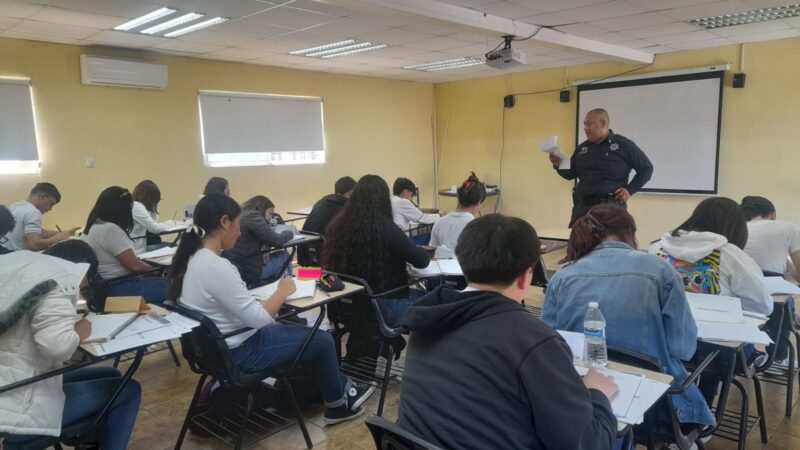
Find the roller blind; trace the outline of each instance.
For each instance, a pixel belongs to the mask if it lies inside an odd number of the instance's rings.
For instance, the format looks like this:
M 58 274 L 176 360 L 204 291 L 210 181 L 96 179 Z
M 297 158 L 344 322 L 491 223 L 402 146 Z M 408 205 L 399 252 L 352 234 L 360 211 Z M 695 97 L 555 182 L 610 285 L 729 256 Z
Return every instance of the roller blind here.
M 199 99 L 202 128 L 203 151 L 207 162 L 213 165 L 284 164 L 324 163 L 323 106 L 322 99 L 318 97 L 296 97 L 222 92 L 200 91 Z
M 17 161 L 39 161 L 35 130 L 30 85 L 29 80 L 4 79 L 0 78 L 0 161 L 4 162 Z

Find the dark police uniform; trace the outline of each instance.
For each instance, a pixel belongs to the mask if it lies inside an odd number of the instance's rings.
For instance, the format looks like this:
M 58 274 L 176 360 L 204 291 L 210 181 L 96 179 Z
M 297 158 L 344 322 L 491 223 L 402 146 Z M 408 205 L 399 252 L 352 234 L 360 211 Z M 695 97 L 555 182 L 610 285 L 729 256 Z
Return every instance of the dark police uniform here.
M 558 174 L 567 180 L 580 179 L 573 190 L 573 209 L 569 226 L 571 227 L 577 219 L 584 216 L 592 206 L 602 203 L 616 203 L 625 206 L 624 202 L 615 199 L 615 191 L 620 188 L 626 188 L 632 196 L 639 191 L 652 176 L 653 166 L 645 154 L 633 141 L 610 131 L 606 139 L 598 143 L 582 142 L 577 148 L 570 159 L 570 169 L 563 170 L 557 169 Z M 636 171 L 634 178 L 628 182 L 631 169 Z

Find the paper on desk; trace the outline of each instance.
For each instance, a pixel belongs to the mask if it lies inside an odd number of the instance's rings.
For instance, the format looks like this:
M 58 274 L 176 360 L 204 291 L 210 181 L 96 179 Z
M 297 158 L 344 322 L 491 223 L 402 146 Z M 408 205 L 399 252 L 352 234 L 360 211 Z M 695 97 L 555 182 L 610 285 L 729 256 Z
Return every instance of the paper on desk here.
M 171 256 L 175 254 L 177 250 L 177 247 L 163 247 L 149 252 L 145 252 L 138 255 L 138 259 L 149 259 L 161 257 L 166 256 Z
M 623 417 L 618 417 L 619 422 L 635 425 L 643 422 L 643 416 L 652 405 L 661 398 L 662 395 L 669 389 L 669 385 L 652 379 L 644 378 L 641 383 L 628 410 L 627 414 Z
M 585 337 L 583 333 L 574 332 L 559 330 L 555 330 L 564 338 L 571 350 L 573 355 L 573 359 L 581 360 L 583 359 L 585 342 Z
M 760 330 L 753 324 L 748 323 L 732 324 L 709 322 L 697 322 L 698 334 L 698 338 L 705 340 L 718 340 L 739 342 L 768 345 L 773 342 L 766 333 Z
M 764 280 L 768 290 L 771 295 L 780 294 L 800 294 L 800 287 L 793 284 L 780 277 L 774 276 L 776 277 L 765 277 Z
M 169 230 L 166 231 L 171 232 L 185 230 L 187 229 L 187 225 L 186 223 L 181 221 L 177 221 L 175 225 L 167 229 Z
M 707 322 L 713 322 L 735 324 L 743 322 L 743 313 L 740 299 L 733 297 L 714 295 L 691 293 L 685 294 L 692 314 L 696 322 L 702 321 Z
M 554 136 L 540 142 L 539 147 L 541 151 L 545 153 L 552 154 L 560 159 L 559 169 L 564 170 L 570 169 L 570 159 L 557 145 L 558 140 L 558 136 Z
M 135 334 L 124 338 L 116 338 L 103 343 L 93 344 L 95 354 L 99 356 L 135 348 L 142 346 L 179 338 L 182 334 L 177 332 L 170 327 L 163 327 L 154 330 L 139 334 Z
M 313 297 L 316 289 L 316 280 L 295 280 L 296 291 L 288 297 L 288 300 L 294 300 L 304 298 Z M 258 287 L 250 290 L 251 294 L 259 300 L 267 300 L 277 291 L 279 280 L 270 284 Z
M 158 328 L 166 327 L 170 325 L 170 321 L 155 312 L 152 312 L 145 315 L 140 315 L 137 319 L 116 335 L 115 339 L 121 339 L 129 337 L 136 334 L 139 334 L 154 330 Z
M 463 271 L 457 259 L 432 259 L 425 268 L 418 268 L 408 265 L 409 272 L 414 276 L 423 278 L 442 275 L 463 276 Z
M 445 275 L 463 275 L 463 271 L 457 259 L 438 259 L 437 262 L 441 271 Z

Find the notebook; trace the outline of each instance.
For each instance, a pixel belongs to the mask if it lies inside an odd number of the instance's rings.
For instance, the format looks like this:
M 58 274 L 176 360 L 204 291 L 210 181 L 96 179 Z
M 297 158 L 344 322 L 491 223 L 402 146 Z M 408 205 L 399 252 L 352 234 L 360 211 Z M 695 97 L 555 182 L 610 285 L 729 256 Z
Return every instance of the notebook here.
M 126 328 L 138 317 L 138 313 L 117 313 L 113 314 L 105 314 L 101 315 L 91 314 L 85 318 L 92 323 L 92 330 L 90 336 L 83 340 L 82 343 L 100 343 L 109 341 L 116 335 Z

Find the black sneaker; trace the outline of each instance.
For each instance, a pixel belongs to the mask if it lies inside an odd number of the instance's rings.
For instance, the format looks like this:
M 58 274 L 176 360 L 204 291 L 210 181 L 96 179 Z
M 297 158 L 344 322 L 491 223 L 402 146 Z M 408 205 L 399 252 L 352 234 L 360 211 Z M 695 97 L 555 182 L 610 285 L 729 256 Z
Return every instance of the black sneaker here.
M 356 410 L 375 392 L 375 386 L 370 383 L 360 383 L 352 381 L 350 387 L 347 392 L 347 405 L 349 409 Z
M 353 410 L 344 405 L 334 408 L 327 408 L 324 414 L 323 420 L 326 425 L 331 425 L 352 420 L 364 414 L 365 408 L 363 407 Z

